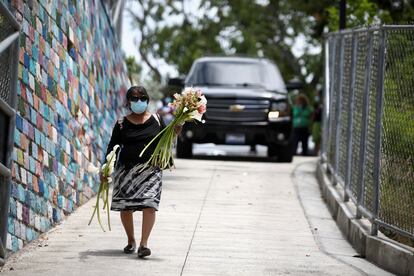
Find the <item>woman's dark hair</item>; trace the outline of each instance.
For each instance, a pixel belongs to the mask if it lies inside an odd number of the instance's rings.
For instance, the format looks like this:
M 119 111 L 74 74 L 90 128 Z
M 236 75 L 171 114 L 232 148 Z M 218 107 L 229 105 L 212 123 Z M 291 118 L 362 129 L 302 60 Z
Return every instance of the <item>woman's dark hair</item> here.
M 298 101 L 305 107 L 309 105 L 309 100 L 307 96 L 303 94 L 300 94 L 296 96 L 296 101 Z
M 133 92 L 137 92 L 142 95 L 147 97 L 149 102 L 149 96 L 146 90 L 143 86 L 133 86 L 129 88 L 126 94 L 126 98 L 128 102 L 131 99 Z

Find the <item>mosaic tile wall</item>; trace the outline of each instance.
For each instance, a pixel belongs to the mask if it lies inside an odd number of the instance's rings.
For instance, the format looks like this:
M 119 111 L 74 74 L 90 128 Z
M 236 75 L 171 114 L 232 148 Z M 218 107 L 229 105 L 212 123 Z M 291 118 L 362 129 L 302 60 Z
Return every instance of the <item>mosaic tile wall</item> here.
M 12 0 L 0 0 L 7 5 L 22 26 L 22 32 L 20 38 L 20 60 L 18 74 L 18 100 L 12 172 L 13 176 L 9 218 L 7 248 L 16 251 L 46 231 L 88 200 L 97 191 L 98 177 L 90 174 L 87 169 L 90 164 L 98 165 L 104 158 L 104 150 L 108 142 L 114 121 L 121 112 L 120 108 L 128 83 L 122 52 L 103 5 L 100 0 L 34 0 L 30 1 Z

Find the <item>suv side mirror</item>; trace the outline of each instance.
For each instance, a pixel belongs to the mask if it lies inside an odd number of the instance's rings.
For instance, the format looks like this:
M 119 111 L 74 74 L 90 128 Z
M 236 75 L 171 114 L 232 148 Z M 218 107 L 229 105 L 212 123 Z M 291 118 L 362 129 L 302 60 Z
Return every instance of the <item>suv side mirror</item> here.
M 182 78 L 170 78 L 168 81 L 168 85 L 171 86 L 185 87 L 184 86 L 184 79 Z
M 287 90 L 289 91 L 296 90 L 300 90 L 304 88 L 304 86 L 303 82 L 297 79 L 293 79 L 289 81 L 286 85 Z

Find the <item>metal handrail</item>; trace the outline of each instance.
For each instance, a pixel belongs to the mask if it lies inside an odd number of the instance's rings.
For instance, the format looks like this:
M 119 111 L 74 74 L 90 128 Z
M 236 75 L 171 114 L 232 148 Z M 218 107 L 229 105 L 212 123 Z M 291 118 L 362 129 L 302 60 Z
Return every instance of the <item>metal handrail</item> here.
M 9 47 L 10 47 L 15 40 L 19 38 L 19 33 L 18 31 L 14 33 L 5 38 L 4 40 L 0 42 L 0 53 L 1 53 Z
M 9 26 L 11 25 L 15 30 L 0 42 L 0 54 L 9 49 L 7 62 L 9 66 L 10 81 L 7 91 L 10 95 L 7 102 L 0 98 L 0 111 L 8 117 L 8 126 L 5 130 L 7 134 L 7 140 L 5 160 L 0 163 L 0 175 L 4 182 L 0 184 L 1 207 L 0 222 L 1 227 L 0 232 L 0 266 L 4 265 L 7 253 L 6 251 L 8 214 L 11 189 L 11 179 L 12 175 L 11 170 L 11 162 L 12 164 L 11 154 L 14 144 L 15 112 L 17 93 L 17 82 L 19 54 L 19 45 L 20 25 L 3 2 L 0 2 L 0 13 L 6 20 Z
M 15 115 L 15 112 L 13 108 L 11 108 L 9 104 L 4 101 L 4 100 L 0 98 L 0 111 L 1 111 L 7 115 L 9 117 L 11 117 Z
M 10 169 L 5 166 L 1 163 L 0 164 L 0 175 L 6 178 L 11 177 L 11 173 Z
M 408 25 L 406 24 L 402 25 L 398 25 L 392 24 L 390 25 L 369 26 L 365 27 L 359 27 L 352 29 L 339 30 L 335 32 L 333 32 L 325 33 L 324 36 L 325 38 L 333 36 L 351 34 L 363 32 L 371 32 L 384 30 L 405 29 L 414 29 L 414 25 Z

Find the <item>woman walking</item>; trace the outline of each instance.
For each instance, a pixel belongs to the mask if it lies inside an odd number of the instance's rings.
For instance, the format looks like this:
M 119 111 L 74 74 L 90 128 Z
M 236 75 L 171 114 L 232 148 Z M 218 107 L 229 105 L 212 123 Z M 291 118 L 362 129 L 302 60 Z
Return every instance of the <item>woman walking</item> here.
M 147 245 L 149 237 L 155 222 L 155 212 L 158 211 L 162 188 L 162 171 L 157 167 L 153 167 L 149 166 L 142 170 L 142 165 L 148 161 L 155 148 L 157 143 L 153 143 L 140 158 L 139 154 L 144 148 L 165 126 L 160 117 L 147 111 L 149 101 L 149 97 L 145 88 L 141 86 L 133 86 L 127 91 L 126 98 L 126 106 L 132 112 L 116 122 L 112 134 L 107 150 L 107 155 L 116 144 L 120 145 L 120 151 L 118 152 L 114 172 L 112 176 L 114 184 L 112 198 L 111 210 L 120 211 L 120 217 L 128 239 L 127 245 L 123 251 L 128 254 L 135 253 L 136 247 L 136 242 L 134 233 L 133 212 L 138 211 L 142 211 L 142 224 L 141 237 L 138 250 L 138 257 L 141 258 L 151 255 L 151 251 Z M 181 132 L 178 127 L 175 132 Z

